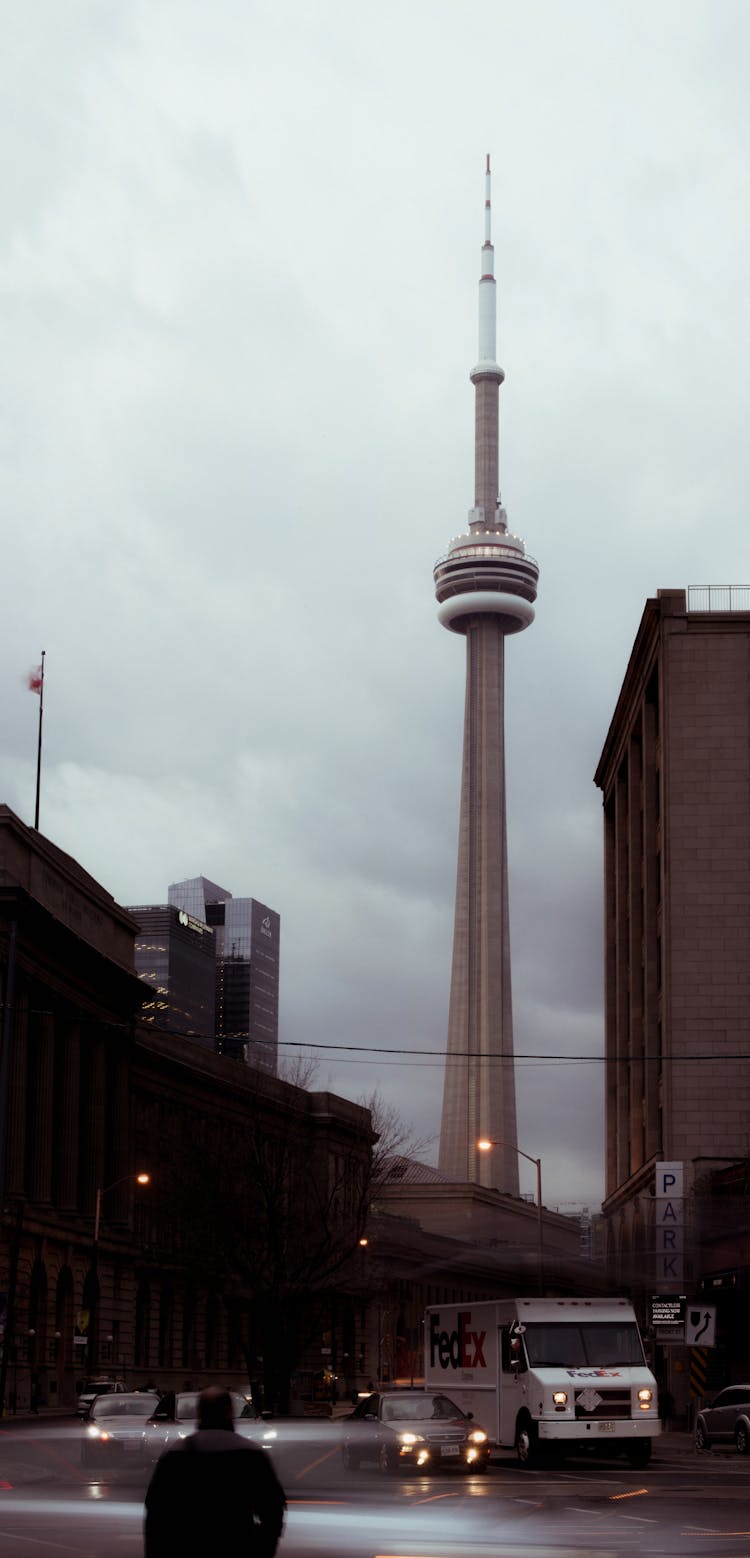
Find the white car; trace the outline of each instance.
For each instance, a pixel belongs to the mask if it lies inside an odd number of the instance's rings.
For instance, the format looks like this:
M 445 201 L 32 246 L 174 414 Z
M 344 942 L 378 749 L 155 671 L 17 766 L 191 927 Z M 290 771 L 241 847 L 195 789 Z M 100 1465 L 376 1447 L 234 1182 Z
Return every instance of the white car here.
M 87 1414 L 92 1403 L 98 1396 L 119 1393 L 128 1393 L 128 1387 L 123 1381 L 110 1378 L 104 1377 L 86 1380 L 77 1399 L 77 1414 L 82 1417 Z
M 159 1405 L 157 1393 L 145 1392 L 130 1393 L 113 1392 L 100 1394 L 93 1401 L 83 1425 L 84 1432 L 81 1448 L 82 1464 L 89 1467 L 121 1467 L 129 1463 L 137 1465 L 144 1463 L 145 1453 L 143 1440 L 145 1424 Z
M 165 1449 L 194 1432 L 196 1428 L 200 1394 L 197 1390 L 175 1394 L 168 1392 L 163 1395 L 144 1428 L 144 1453 L 149 1461 L 155 1461 Z M 231 1395 L 235 1430 L 240 1436 L 250 1438 L 267 1450 L 276 1436 L 276 1430 L 267 1426 L 267 1414 L 259 1414 L 248 1397 L 232 1389 Z

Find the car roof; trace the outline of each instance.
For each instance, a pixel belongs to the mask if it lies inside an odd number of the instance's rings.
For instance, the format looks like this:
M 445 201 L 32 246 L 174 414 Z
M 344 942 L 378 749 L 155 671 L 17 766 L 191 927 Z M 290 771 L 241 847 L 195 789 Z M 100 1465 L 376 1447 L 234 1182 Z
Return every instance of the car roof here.
M 372 1392 L 372 1394 L 379 1394 L 388 1399 L 401 1398 L 410 1399 L 432 1397 L 437 1394 L 445 1394 L 442 1387 L 426 1388 L 417 1387 L 413 1388 L 393 1389 L 384 1386 L 383 1388 Z
M 100 1403 L 104 1408 L 108 1407 L 126 1407 L 129 1401 L 137 1401 L 145 1407 L 149 1407 L 159 1400 L 156 1391 L 140 1390 L 118 1390 L 117 1395 L 117 1401 L 113 1401 L 109 1396 L 98 1396 L 92 1403 L 92 1413 Z

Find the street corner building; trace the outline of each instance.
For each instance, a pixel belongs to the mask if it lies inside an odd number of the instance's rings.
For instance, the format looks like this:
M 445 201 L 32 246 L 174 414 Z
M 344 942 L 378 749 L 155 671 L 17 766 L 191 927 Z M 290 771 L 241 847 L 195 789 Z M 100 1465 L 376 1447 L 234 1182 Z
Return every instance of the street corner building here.
M 6 1406 L 22 1409 L 31 1402 L 72 1407 L 78 1381 L 94 1371 L 117 1374 L 133 1385 L 152 1379 L 172 1389 L 220 1378 L 241 1385 L 254 1370 L 267 1391 L 282 1399 L 292 1374 L 319 1369 L 321 1332 L 329 1328 L 333 1289 L 339 1338 L 348 1327 L 350 1358 L 360 1355 L 354 1303 L 346 1289 L 345 1260 L 363 1230 L 374 1136 L 368 1111 L 335 1095 L 307 1091 L 140 1019 L 145 990 L 133 963 L 137 923 L 78 863 L 4 806 L 0 806 L 0 988 L 2 1023 L 0 1070 L 0 1292 L 1 1297 L 0 1390 Z M 285 1242 L 285 1270 L 271 1269 L 272 1226 Z

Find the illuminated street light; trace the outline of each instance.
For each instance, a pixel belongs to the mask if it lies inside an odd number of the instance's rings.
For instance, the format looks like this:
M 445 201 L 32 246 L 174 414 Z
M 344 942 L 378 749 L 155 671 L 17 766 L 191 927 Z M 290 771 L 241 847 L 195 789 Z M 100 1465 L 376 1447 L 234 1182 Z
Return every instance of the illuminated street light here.
M 127 1181 L 133 1180 L 138 1185 L 148 1185 L 152 1179 L 150 1173 L 140 1172 L 135 1175 L 128 1173 L 106 1187 L 97 1187 L 96 1194 L 94 1232 L 93 1240 L 95 1253 L 98 1245 L 101 1216 L 101 1208 L 103 1196 Z
M 537 1195 L 536 1193 L 537 1212 L 538 1254 L 538 1283 L 540 1296 L 544 1294 L 544 1258 L 541 1159 L 533 1157 L 523 1151 L 514 1144 L 498 1139 L 479 1139 L 475 1145 L 481 1151 L 490 1151 L 494 1146 L 509 1147 L 520 1156 L 534 1165 L 536 1170 Z

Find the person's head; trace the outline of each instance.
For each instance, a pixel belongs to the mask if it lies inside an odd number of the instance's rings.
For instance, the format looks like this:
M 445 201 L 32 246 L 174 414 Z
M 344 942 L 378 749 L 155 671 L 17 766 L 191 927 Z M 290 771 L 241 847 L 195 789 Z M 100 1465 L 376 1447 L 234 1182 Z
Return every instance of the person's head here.
M 198 1427 L 202 1429 L 215 1428 L 233 1431 L 234 1427 L 232 1402 L 230 1392 L 222 1387 L 209 1386 L 200 1393 L 198 1401 Z

